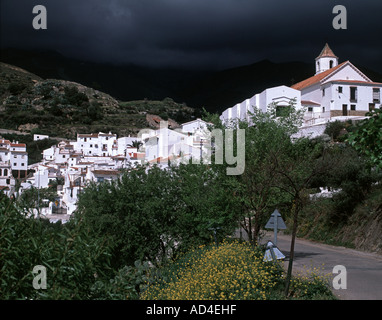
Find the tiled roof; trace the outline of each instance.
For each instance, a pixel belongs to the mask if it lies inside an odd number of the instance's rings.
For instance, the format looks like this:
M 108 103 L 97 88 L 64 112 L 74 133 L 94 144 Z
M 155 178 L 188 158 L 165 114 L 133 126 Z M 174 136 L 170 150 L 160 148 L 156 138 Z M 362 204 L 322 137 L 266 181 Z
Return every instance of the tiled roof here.
M 305 88 L 320 82 L 322 80 L 328 76 L 332 73 L 340 68 L 345 65 L 348 61 L 345 61 L 337 66 L 311 77 L 291 86 L 291 88 L 298 90 L 301 90 Z
M 11 143 L 11 147 L 26 147 L 26 144 L 18 143 Z
M 323 57 L 327 57 L 338 58 L 333 52 L 330 48 L 328 44 L 329 43 L 326 43 L 323 49 L 320 54 L 316 59 L 322 58 Z
M 119 172 L 116 170 L 92 170 L 93 174 L 98 175 L 119 175 Z
M 91 137 L 98 138 L 99 134 L 97 133 L 93 133 L 91 134 L 78 134 L 78 137 L 83 138 L 87 137 Z

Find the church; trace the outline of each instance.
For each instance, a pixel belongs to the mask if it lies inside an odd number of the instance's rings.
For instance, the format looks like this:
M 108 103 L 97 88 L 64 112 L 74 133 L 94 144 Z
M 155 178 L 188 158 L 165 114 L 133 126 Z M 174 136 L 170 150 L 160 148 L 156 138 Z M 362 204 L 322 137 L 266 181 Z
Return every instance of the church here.
M 381 93 L 382 83 L 374 82 L 358 69 L 349 61 L 346 61 L 339 64 L 339 59 L 333 52 L 327 43 L 325 45 L 320 54 L 315 60 L 315 67 L 316 71 L 313 76 L 297 83 L 290 87 L 282 86 L 267 89 L 260 93 L 224 111 L 220 118 L 224 122 L 237 119 L 244 120 L 249 118 L 248 111 L 252 111 L 254 106 L 265 112 L 270 103 L 276 103 L 279 107 L 287 106 L 291 99 L 295 99 L 297 108 L 305 108 L 304 121 L 304 126 L 327 122 L 334 118 L 341 119 L 345 119 L 357 117 L 364 117 L 366 113 L 374 109 L 381 107 Z

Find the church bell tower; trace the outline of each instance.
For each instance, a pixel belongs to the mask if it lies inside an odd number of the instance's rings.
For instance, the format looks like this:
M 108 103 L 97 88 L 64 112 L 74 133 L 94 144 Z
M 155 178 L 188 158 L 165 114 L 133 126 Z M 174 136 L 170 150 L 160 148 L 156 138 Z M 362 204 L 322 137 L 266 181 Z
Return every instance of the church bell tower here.
M 327 43 L 326 43 L 324 47 L 319 56 L 315 59 L 316 63 L 316 71 L 315 75 L 330 69 L 337 66 L 338 64 L 338 57 L 334 55 L 333 51 L 332 51 Z

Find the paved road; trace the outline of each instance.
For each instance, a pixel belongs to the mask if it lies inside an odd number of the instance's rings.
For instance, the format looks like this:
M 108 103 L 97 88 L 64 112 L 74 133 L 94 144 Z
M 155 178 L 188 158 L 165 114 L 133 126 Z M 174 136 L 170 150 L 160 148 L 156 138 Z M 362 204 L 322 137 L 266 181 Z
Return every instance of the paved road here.
M 340 264 L 346 268 L 347 276 L 347 289 L 332 290 L 342 300 L 382 300 L 382 255 L 369 253 L 346 248 L 327 245 L 301 239 L 296 239 L 295 250 L 295 257 L 293 267 L 295 272 L 304 270 L 304 265 L 306 270 L 311 270 L 315 267 L 320 269 L 323 274 L 329 274 L 334 278 L 338 273 L 333 274 L 333 267 Z M 286 257 L 285 265 L 287 265 L 289 258 L 291 236 L 283 235 L 279 232 L 278 237 L 277 246 Z M 273 241 L 273 231 L 265 236 L 262 242 L 266 242 L 268 240 Z

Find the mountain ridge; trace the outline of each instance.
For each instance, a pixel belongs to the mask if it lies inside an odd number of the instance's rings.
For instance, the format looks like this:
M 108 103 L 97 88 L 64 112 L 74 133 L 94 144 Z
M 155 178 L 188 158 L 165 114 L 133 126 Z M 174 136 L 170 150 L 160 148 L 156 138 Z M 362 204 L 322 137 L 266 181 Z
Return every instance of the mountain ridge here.
M 73 81 L 104 92 L 121 101 L 144 100 L 161 100 L 169 98 L 197 109 L 205 108 L 207 111 L 220 113 L 224 110 L 251 97 L 267 88 L 282 85 L 290 86 L 309 77 L 314 75 L 314 64 L 296 61 L 286 62 L 275 62 L 265 59 L 248 65 L 240 66 L 218 71 L 212 70 L 193 70 L 169 68 L 157 68 L 143 67 L 131 64 L 127 65 L 116 65 L 82 61 L 65 57 L 58 52 L 44 51 L 29 51 L 14 49 L 1 49 L 1 61 L 15 65 L 34 73 L 43 78 L 52 78 Z M 356 66 L 375 82 L 382 82 L 382 74 L 360 66 Z

